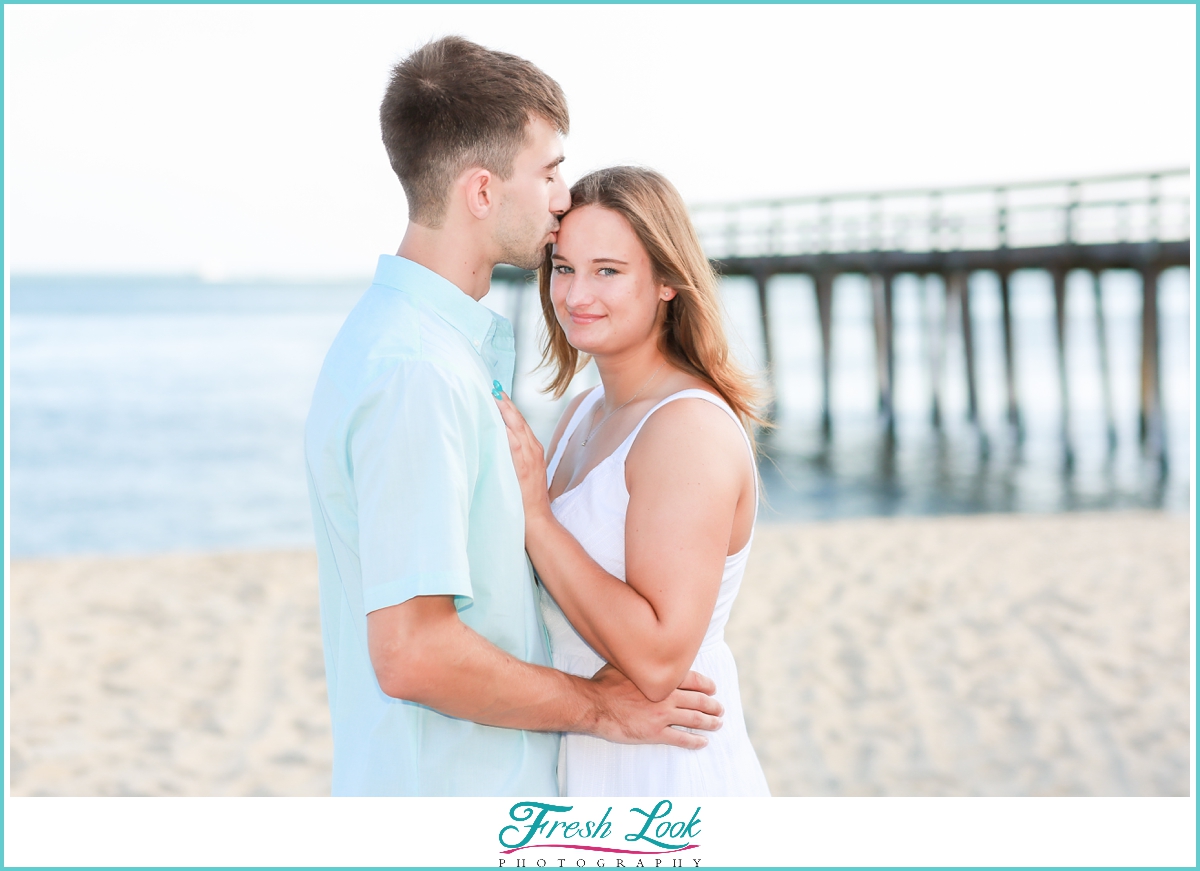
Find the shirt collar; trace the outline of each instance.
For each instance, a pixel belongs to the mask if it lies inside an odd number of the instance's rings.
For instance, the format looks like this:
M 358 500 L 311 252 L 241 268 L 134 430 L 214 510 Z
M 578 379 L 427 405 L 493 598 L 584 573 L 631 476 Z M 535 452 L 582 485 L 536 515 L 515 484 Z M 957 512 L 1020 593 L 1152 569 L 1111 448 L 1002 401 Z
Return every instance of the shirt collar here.
M 379 257 L 374 283 L 409 293 L 419 298 L 468 339 L 478 352 L 482 351 L 489 334 L 499 317 L 489 309 L 469 296 L 454 284 L 435 272 L 413 261 L 397 256 L 384 254 Z

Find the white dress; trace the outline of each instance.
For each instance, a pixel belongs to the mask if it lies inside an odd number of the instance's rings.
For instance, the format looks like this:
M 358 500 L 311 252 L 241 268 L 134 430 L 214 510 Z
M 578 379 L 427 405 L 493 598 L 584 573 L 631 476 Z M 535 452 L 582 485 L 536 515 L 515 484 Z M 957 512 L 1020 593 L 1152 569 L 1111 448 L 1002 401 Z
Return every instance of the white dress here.
M 705 733 L 709 743 L 699 751 L 664 745 L 627 745 L 577 733 L 565 733 L 560 745 L 558 776 L 562 796 L 768 796 L 766 781 L 746 731 L 734 658 L 722 635 L 747 564 L 750 541 L 740 552 L 727 557 L 714 612 L 692 668 L 716 682 L 716 697 L 725 708 L 722 729 Z M 583 481 L 551 502 L 554 515 L 604 570 L 625 581 L 625 520 L 629 497 L 625 483 L 625 458 L 648 417 L 668 402 L 692 396 L 713 402 L 737 420 L 731 409 L 718 397 L 704 390 L 689 389 L 673 394 L 654 406 L 615 451 L 593 468 Z M 571 674 L 589 678 L 606 663 L 577 633 L 548 592 L 539 584 L 542 612 L 549 635 L 554 667 Z M 604 395 L 600 386 L 581 402 L 565 430 L 547 470 L 548 487 L 573 432 Z

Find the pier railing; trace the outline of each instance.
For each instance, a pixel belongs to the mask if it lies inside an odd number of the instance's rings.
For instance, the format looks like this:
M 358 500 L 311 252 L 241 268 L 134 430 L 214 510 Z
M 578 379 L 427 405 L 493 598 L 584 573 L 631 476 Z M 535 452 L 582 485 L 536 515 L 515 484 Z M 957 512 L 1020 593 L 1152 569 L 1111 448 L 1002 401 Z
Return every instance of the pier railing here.
M 692 206 L 691 212 L 705 250 L 713 260 L 859 252 L 904 252 L 969 251 L 1090 244 L 1183 240 L 1190 234 L 1190 172 L 1186 168 L 1154 172 L 1041 182 L 806 196 Z

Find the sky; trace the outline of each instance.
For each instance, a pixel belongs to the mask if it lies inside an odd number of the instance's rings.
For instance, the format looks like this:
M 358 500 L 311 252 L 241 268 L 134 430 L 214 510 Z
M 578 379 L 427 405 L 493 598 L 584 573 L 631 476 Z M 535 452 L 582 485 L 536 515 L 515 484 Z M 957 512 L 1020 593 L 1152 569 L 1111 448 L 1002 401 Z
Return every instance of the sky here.
M 407 207 L 379 140 L 377 109 L 391 66 L 428 39 L 452 33 L 528 58 L 560 82 L 568 98 L 572 123 L 564 169 L 569 181 L 598 166 L 636 162 L 662 171 L 691 203 L 798 194 L 1049 179 L 1190 166 L 1195 149 L 1195 8 L 1191 6 L 502 6 L 72 6 L 5 5 L 5 263 L 14 273 L 198 273 L 208 277 L 350 278 L 371 274 L 377 254 L 394 252 L 403 233 Z

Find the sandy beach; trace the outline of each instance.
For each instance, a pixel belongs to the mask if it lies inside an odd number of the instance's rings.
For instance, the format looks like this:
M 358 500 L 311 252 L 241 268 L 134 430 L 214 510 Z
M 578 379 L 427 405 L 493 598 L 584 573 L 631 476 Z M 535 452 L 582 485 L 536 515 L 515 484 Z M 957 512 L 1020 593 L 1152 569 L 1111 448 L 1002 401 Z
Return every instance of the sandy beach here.
M 1189 785 L 1189 520 L 1176 514 L 1132 513 L 879 519 L 760 526 L 727 636 L 737 658 L 750 733 L 775 795 L 1188 795 Z M 316 558 L 310 551 L 14 560 L 10 570 L 11 786 L 12 795 L 328 795 L 331 749 L 316 594 Z

